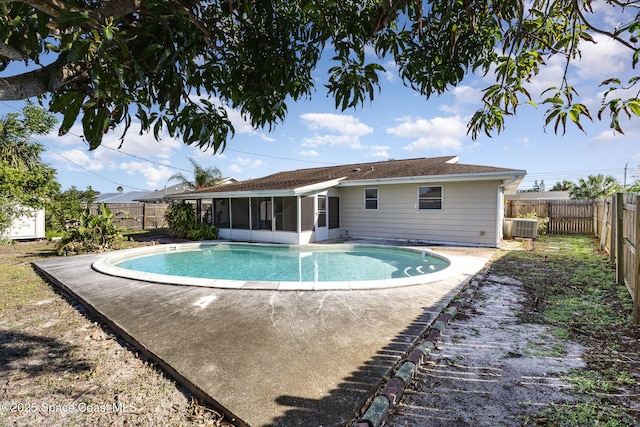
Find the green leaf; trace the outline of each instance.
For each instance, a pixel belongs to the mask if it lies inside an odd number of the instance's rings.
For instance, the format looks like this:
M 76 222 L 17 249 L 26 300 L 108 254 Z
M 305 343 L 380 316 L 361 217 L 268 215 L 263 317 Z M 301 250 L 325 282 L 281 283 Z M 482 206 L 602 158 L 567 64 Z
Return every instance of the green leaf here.
M 83 95 L 76 92 L 69 92 L 67 98 L 68 100 L 65 106 L 60 110 L 51 110 L 54 111 L 60 111 L 64 113 L 62 123 L 59 129 L 59 135 L 61 136 L 66 134 L 70 130 L 79 114 L 81 108 L 82 108 L 84 97 Z
M 106 41 L 111 42 L 113 39 L 113 31 L 108 27 L 104 27 L 102 33 L 103 31 L 103 36 Z
M 610 78 L 600 83 L 600 86 L 608 85 L 613 84 L 620 85 L 621 83 L 620 79 L 618 78 Z
M 541 102 L 544 103 L 551 103 L 561 105 L 565 104 L 564 103 L 564 102 L 561 98 L 555 97 L 551 97 L 553 98 L 548 98 Z
M 632 112 L 634 114 L 637 116 L 640 116 L 640 102 L 637 100 L 629 100 L 627 104 L 628 107 Z
M 61 14 L 57 18 L 57 22 L 62 26 L 67 26 L 67 24 L 71 24 L 78 25 L 83 22 L 91 19 L 86 12 L 66 12 Z

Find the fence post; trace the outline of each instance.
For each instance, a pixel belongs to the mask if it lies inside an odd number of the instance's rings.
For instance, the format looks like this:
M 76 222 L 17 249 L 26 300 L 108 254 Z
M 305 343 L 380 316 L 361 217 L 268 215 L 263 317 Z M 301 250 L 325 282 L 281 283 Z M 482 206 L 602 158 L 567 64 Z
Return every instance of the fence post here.
M 640 195 L 636 195 L 635 200 L 635 241 L 634 268 L 632 272 L 633 275 L 632 282 L 634 286 L 633 291 L 633 325 L 640 325 Z
M 142 226 L 142 230 L 145 230 L 146 220 L 146 202 L 143 202 L 142 205 L 142 222 L 141 220 Z
M 602 230 L 600 234 L 600 249 L 607 250 L 607 237 L 608 233 L 607 228 L 609 225 L 609 206 L 611 203 L 610 201 L 605 199 L 604 204 L 604 212 L 602 216 Z M 612 248 L 609 248 L 609 260 L 612 264 L 615 260 Z
M 623 193 L 615 193 L 615 200 L 615 250 L 616 268 L 617 276 L 617 283 L 624 285 L 624 236 L 623 217 L 624 213 L 623 200 Z M 612 238 L 614 233 L 612 229 Z

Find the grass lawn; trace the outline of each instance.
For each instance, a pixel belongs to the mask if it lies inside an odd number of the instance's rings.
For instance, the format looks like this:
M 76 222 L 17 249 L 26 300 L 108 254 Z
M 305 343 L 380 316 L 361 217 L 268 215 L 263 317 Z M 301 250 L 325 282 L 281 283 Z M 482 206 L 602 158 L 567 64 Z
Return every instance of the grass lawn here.
M 44 281 L 34 272 L 30 262 L 55 255 L 54 244 L 43 241 L 0 246 L 0 425 L 25 426 L 128 426 L 141 425 L 176 426 L 191 425 L 228 426 L 221 416 L 200 403 L 151 363 L 139 357 L 136 351 L 113 335 L 109 330 L 94 322 L 79 304 Z

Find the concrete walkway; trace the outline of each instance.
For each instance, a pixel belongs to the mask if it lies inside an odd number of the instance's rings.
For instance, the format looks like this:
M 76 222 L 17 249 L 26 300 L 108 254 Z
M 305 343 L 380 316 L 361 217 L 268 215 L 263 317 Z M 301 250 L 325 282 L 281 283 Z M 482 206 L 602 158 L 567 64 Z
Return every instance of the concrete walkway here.
M 153 359 L 200 398 L 222 410 L 239 425 L 260 426 L 342 426 L 347 424 L 378 387 L 383 379 L 440 312 L 472 276 L 482 269 L 495 251 L 491 249 L 433 247 L 429 249 L 451 259 L 450 277 L 437 282 L 400 288 L 360 291 L 290 291 L 223 289 L 157 284 L 107 276 L 92 270 L 91 265 L 99 256 L 93 255 L 48 259 L 34 263 L 40 273 L 69 292 L 84 305 L 105 321 L 116 333 Z

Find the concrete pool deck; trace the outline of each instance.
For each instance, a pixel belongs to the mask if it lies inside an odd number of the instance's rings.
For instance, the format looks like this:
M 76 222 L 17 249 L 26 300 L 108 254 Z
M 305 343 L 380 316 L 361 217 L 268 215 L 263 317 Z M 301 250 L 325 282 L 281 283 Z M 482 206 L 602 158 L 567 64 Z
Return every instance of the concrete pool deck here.
M 341 426 L 347 424 L 416 341 L 429 327 L 439 313 L 471 278 L 484 267 L 496 250 L 488 248 L 442 247 L 423 247 L 451 259 L 450 276 L 431 283 L 389 289 L 301 291 L 227 289 L 160 284 L 109 276 L 92 270 L 91 265 L 100 255 L 89 255 L 48 259 L 36 262 L 35 266 L 42 275 L 70 293 L 118 334 L 160 365 L 199 397 L 222 410 L 239 425 L 260 426 Z

